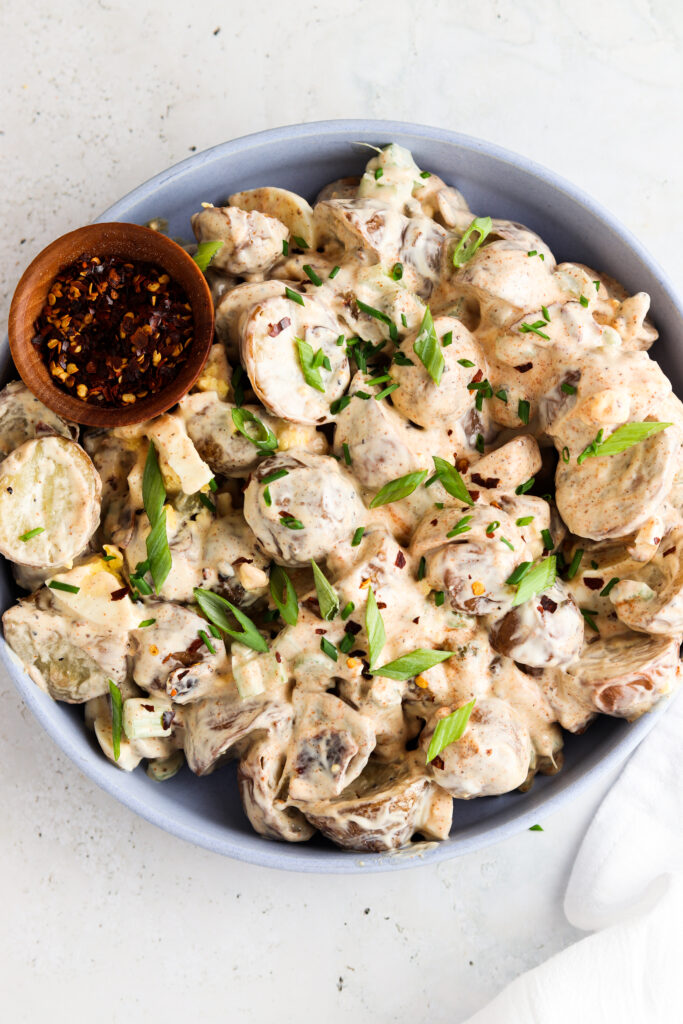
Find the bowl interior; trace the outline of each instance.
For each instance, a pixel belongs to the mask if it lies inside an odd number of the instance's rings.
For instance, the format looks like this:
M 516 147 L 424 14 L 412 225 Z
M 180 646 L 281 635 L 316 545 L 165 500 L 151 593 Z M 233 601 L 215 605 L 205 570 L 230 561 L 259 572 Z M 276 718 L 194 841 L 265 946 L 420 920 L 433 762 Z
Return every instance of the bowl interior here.
M 272 184 L 296 191 L 312 201 L 321 187 L 333 179 L 359 173 L 370 154 L 358 142 L 380 145 L 393 141 L 412 149 L 419 166 L 438 174 L 463 192 L 475 213 L 515 219 L 538 231 L 560 260 L 576 260 L 611 274 L 632 291 L 646 290 L 652 297 L 652 314 L 661 336 L 653 351 L 680 395 L 683 383 L 674 340 L 683 326 L 683 310 L 661 272 L 640 245 L 601 208 L 564 181 L 528 161 L 483 142 L 438 129 L 392 122 L 340 121 L 277 129 L 231 142 L 199 154 L 147 182 L 106 211 L 100 219 L 145 222 L 155 217 L 166 217 L 172 237 L 190 237 L 190 216 L 204 200 L 219 205 L 232 191 Z M 538 777 L 529 793 L 455 802 L 453 830 L 447 841 L 393 854 L 360 854 L 343 851 L 318 838 L 301 845 L 269 842 L 254 834 L 241 809 L 232 765 L 200 780 L 186 770 L 162 785 L 149 780 L 141 770 L 126 775 L 105 760 L 84 728 L 81 709 L 54 703 L 36 688 L 2 640 L 0 652 L 20 692 L 46 730 L 84 772 L 137 813 L 173 833 L 212 850 L 254 863 L 296 870 L 342 873 L 394 869 L 446 859 L 491 843 L 532 824 L 634 748 L 665 709 L 665 704 L 633 724 L 602 717 L 582 736 L 565 735 L 565 767 L 556 777 Z M 0 603 L 4 610 L 16 595 L 7 564 L 0 572 Z M 10 361 L 6 345 L 0 356 L 0 372 L 7 378 Z
M 104 222 L 77 229 L 56 239 L 37 256 L 25 271 L 16 288 L 9 313 L 9 340 L 14 362 L 21 377 L 42 402 L 61 416 L 76 422 L 97 426 L 113 426 L 143 421 L 168 409 L 192 386 L 206 360 L 213 338 L 213 309 L 209 287 L 203 274 L 194 261 L 183 248 L 164 235 L 137 224 L 109 223 Z M 85 403 L 56 386 L 40 353 L 32 343 L 35 321 L 44 305 L 51 284 L 58 273 L 83 256 L 112 256 L 160 266 L 184 289 L 192 308 L 194 333 L 187 356 L 176 377 L 160 392 L 124 408 L 103 408 Z

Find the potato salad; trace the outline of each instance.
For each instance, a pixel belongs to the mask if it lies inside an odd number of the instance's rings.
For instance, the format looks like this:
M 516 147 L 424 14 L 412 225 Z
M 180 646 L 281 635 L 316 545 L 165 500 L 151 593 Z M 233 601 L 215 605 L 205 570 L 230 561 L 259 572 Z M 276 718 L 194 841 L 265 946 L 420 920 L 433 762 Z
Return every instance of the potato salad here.
M 276 186 L 233 193 L 222 207 L 203 202 L 191 220 L 197 244 L 187 247 L 209 279 L 215 308 L 215 344 L 195 385 L 173 410 L 145 423 L 113 429 L 81 429 L 60 419 L 15 380 L 0 395 L 0 546 L 24 595 L 3 615 L 4 637 L 35 683 L 55 699 L 79 705 L 105 757 L 123 771 L 143 770 L 160 783 L 186 767 L 201 777 L 236 762 L 224 785 L 238 785 L 246 817 L 260 836 L 299 843 L 318 832 L 348 850 L 381 851 L 448 836 L 461 800 L 528 790 L 536 774 L 560 771 L 564 732 L 582 733 L 600 713 L 633 721 L 677 685 L 683 622 L 683 408 L 648 350 L 656 339 L 646 293 L 628 294 L 616 280 L 580 263 L 558 263 L 543 239 L 525 226 L 470 210 L 464 197 L 395 144 L 373 151 L 362 177 L 332 181 L 312 202 Z

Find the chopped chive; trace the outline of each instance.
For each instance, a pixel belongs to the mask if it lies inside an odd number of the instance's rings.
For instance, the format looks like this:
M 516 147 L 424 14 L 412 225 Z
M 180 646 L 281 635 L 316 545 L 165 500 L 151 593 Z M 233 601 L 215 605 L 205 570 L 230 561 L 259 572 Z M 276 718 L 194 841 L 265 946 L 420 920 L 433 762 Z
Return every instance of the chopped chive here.
M 544 305 L 544 306 L 540 307 L 542 308 L 542 312 L 544 317 L 547 322 L 550 322 L 551 318 L 549 312 L 548 307 Z
M 421 173 L 420 171 L 420 177 L 424 179 L 431 177 L 431 172 L 426 171 L 422 171 Z
M 553 538 L 548 529 L 541 530 L 541 536 L 543 540 L 545 550 L 552 551 L 554 546 Z
M 600 281 L 598 280 L 594 280 L 593 283 L 597 292 L 599 292 L 600 286 Z
M 352 538 L 351 545 L 355 547 L 360 545 L 365 532 L 365 528 L 361 526 L 356 529 L 354 533 Z
M 530 257 L 537 255 L 537 250 L 531 250 L 527 252 L 527 256 Z
M 468 531 L 472 528 L 468 525 L 472 518 L 472 515 L 466 515 L 460 519 L 450 531 L 445 535 L 449 539 Z
M 515 549 L 513 544 L 506 538 L 502 536 L 498 539 L 507 546 L 510 550 L 514 551 Z
M 289 252 L 289 244 L 287 240 L 283 240 L 282 245 L 282 253 L 284 256 L 288 256 Z
M 434 600 L 435 606 L 440 607 L 444 605 L 445 595 L 443 591 L 435 591 L 434 594 Z
M 32 529 L 21 535 L 18 539 L 22 542 L 26 542 L 45 531 L 45 528 L 41 527 L 37 527 Z M 113 558 L 115 556 L 109 556 Z
M 339 265 L 335 265 L 332 270 L 328 276 L 329 279 L 333 279 L 336 277 L 340 270 L 340 266 Z
M 593 560 L 591 562 L 591 568 L 595 570 L 597 570 L 598 569 L 598 565 L 597 561 Z
M 353 601 L 349 601 L 344 607 L 341 612 L 341 616 L 342 620 L 346 620 L 352 613 L 355 609 L 355 605 Z
M 217 626 L 209 622 L 208 624 L 210 633 L 218 639 L 221 639 L 222 634 Z
M 330 410 L 331 414 L 336 415 L 350 404 L 351 398 L 349 395 L 345 395 L 340 398 L 332 402 L 330 406 Z
M 415 365 L 413 361 L 409 358 L 401 351 L 397 350 L 394 354 L 393 358 L 393 362 L 397 365 L 406 366 L 411 366 Z
M 345 654 L 349 654 L 355 644 L 355 638 L 353 633 L 346 632 L 339 644 L 339 650 Z
M 282 469 L 275 471 L 262 478 L 261 483 L 267 485 L 276 481 L 277 480 L 289 475 L 289 471 L 285 469 Z
M 549 336 L 539 329 L 541 327 L 546 325 L 545 321 L 541 320 L 534 323 L 535 324 L 522 323 L 519 329 L 520 333 L 527 333 L 531 332 L 536 334 L 546 340 L 550 340 Z
M 403 313 L 401 313 L 401 320 L 403 327 L 407 328 L 408 325 L 406 315 Z
M 336 340 L 335 344 L 339 347 L 343 346 L 345 340 L 345 336 L 341 333 Z
M 573 395 L 577 393 L 577 387 L 567 382 L 563 382 L 561 385 L 561 391 L 568 395 Z
M 374 176 L 376 180 L 379 180 L 383 175 L 383 169 L 380 167 L 375 169 Z
M 532 516 L 521 517 L 516 520 L 516 526 L 520 527 L 528 525 L 536 518 L 532 515 Z
M 599 629 L 595 622 L 594 616 L 598 614 L 596 611 L 588 609 L 580 608 L 580 611 L 585 621 L 590 628 L 594 631 L 599 633 Z
M 568 580 L 573 579 L 577 573 L 584 553 L 584 549 L 577 549 L 575 552 L 567 572 L 567 576 Z
M 80 587 L 54 580 L 48 583 L 48 587 L 57 590 L 72 593 L 77 593 L 80 591 Z
M 367 385 L 374 385 L 388 381 L 391 379 L 389 374 L 386 373 L 368 380 L 366 382 Z
M 269 487 L 265 486 L 263 494 L 263 498 L 264 502 L 267 507 L 272 507 L 272 498 Z
M 209 482 L 209 487 L 212 492 L 216 492 L 218 488 L 217 482 L 216 481 L 214 476 Z
M 285 294 L 287 298 L 296 303 L 302 306 L 304 305 L 304 300 L 301 294 L 295 291 L 288 287 L 285 287 Z
M 496 520 L 487 525 L 486 530 L 485 529 L 486 534 L 494 534 L 496 529 L 500 528 L 500 522 Z
M 424 578 L 426 570 L 426 560 L 424 556 L 422 556 L 419 563 L 418 567 L 417 576 L 418 581 L 420 581 Z
M 322 279 L 319 276 L 309 264 L 305 264 L 307 265 L 303 265 L 302 269 L 309 279 L 315 286 L 320 287 L 323 283 Z
M 482 433 L 478 433 L 476 439 L 475 447 L 478 452 L 483 455 L 485 451 L 484 440 Z
M 207 495 L 202 492 L 198 492 L 198 496 L 201 503 L 209 510 L 213 513 L 216 513 L 216 506 L 210 499 Z
M 347 442 L 343 442 L 342 446 L 344 458 L 346 465 L 351 465 L 352 461 L 349 446 Z
M 440 510 L 442 510 L 444 507 L 444 503 L 442 502 L 435 502 L 435 507 Z
M 309 246 L 305 239 L 300 236 L 293 235 L 292 239 L 298 248 L 304 250 L 309 248 Z
M 403 276 L 403 266 L 400 262 L 394 263 L 391 273 L 391 277 L 396 281 L 401 280 Z
M 467 368 L 471 368 L 475 366 L 475 362 L 465 358 L 456 360 L 460 365 Z
M 582 295 L 581 295 L 579 299 L 580 303 L 584 308 L 589 306 L 589 302 L 588 298 Z
M 150 626 L 156 623 L 156 618 L 151 618 L 143 620 L 139 623 L 137 628 L 145 628 Z
M 521 421 L 524 425 L 528 425 L 529 421 L 530 403 L 526 400 L 518 400 L 518 416 Z
M 336 647 L 326 638 L 322 636 L 320 643 L 321 650 L 331 659 L 337 663 L 338 658 L 338 653 Z
M 495 397 L 507 404 L 508 399 L 506 390 L 500 389 L 495 392 Z
M 520 564 L 506 580 L 506 584 L 513 585 L 518 585 L 529 570 L 533 563 L 529 561 L 525 561 Z
M 392 393 L 400 387 L 399 382 L 394 382 L 374 396 L 376 401 L 380 401 Z
M 562 450 L 561 456 L 564 463 L 569 463 L 570 459 L 570 453 L 569 449 L 566 445 Z
M 544 831 L 543 827 L 538 824 L 536 824 L 528 828 L 529 831 Z
M 353 394 L 357 397 L 363 400 L 369 400 L 371 396 L 367 393 L 363 391 L 357 391 Z
M 114 560 L 115 560 L 116 556 L 114 555 L 103 555 L 101 557 L 103 561 L 108 562 Z
M 612 577 L 604 588 L 600 592 L 599 596 L 604 597 L 608 596 L 611 591 L 616 584 L 621 580 L 617 577 Z
M 515 494 L 520 495 L 525 493 L 529 491 L 533 486 L 535 482 L 535 477 L 531 477 L 526 481 L 518 486 L 515 490 Z
M 304 524 L 297 518 L 287 515 L 281 515 L 281 524 L 292 530 L 300 530 L 304 529 Z
M 216 651 L 207 634 L 204 630 L 199 630 L 198 635 L 207 648 L 211 654 L 215 655 Z
M 445 334 L 444 334 L 441 340 L 442 347 L 447 347 L 452 344 L 453 336 L 453 331 L 449 331 Z

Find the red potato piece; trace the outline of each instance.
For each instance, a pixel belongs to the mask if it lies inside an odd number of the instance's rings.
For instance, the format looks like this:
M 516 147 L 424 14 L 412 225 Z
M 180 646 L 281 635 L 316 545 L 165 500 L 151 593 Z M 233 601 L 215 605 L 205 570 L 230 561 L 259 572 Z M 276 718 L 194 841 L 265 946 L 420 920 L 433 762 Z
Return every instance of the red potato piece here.
M 79 439 L 79 425 L 64 420 L 41 403 L 26 386 L 22 381 L 12 381 L 0 391 L 0 459 L 4 458 L 26 441 L 38 436 L 54 433 L 75 441 Z
M 291 723 L 292 709 L 290 704 L 266 697 L 241 699 L 235 687 L 228 696 L 209 698 L 188 704 L 184 709 L 185 743 L 184 748 L 189 768 L 197 775 L 206 775 L 230 758 L 239 755 L 244 746 L 244 742 L 257 731 L 267 730 L 275 726 L 285 728 Z
M 596 711 L 632 721 L 653 707 L 661 697 L 671 692 L 677 683 L 680 674 L 679 643 L 677 638 L 656 637 L 639 634 L 621 634 L 597 641 L 586 648 L 581 657 L 566 670 L 567 674 L 580 685 L 584 695 Z
M 369 764 L 365 772 L 338 797 L 306 806 L 306 818 L 327 837 L 343 848 L 366 852 L 382 852 L 406 846 L 416 832 L 428 839 L 445 839 L 449 834 L 452 815 L 452 800 L 446 792 L 429 779 L 417 761 L 411 762 L 406 758 L 402 763 L 390 765 Z
M 584 623 L 583 618 L 572 596 L 568 592 L 559 580 L 543 593 L 508 611 L 503 618 L 492 624 L 490 632 L 491 644 L 495 650 L 523 665 L 542 668 L 548 666 L 570 664 L 578 655 L 582 646 L 584 634 Z
M 288 235 L 288 228 L 278 220 L 255 210 L 249 212 L 233 207 L 209 207 L 191 217 L 192 228 L 199 243 L 223 240 L 223 244 L 213 257 L 211 263 L 214 268 L 234 275 L 265 274 L 282 254 L 282 244 Z
M 272 729 L 264 736 L 255 738 L 240 760 L 238 770 L 238 783 L 244 811 L 255 831 L 269 839 L 291 842 L 304 842 L 311 838 L 315 831 L 297 808 L 282 805 L 277 796 L 281 784 L 287 748 L 288 730 L 281 727 Z
M 629 628 L 638 632 L 679 637 L 683 634 L 683 533 L 679 529 L 664 536 L 659 543 L 656 554 L 652 560 L 640 567 L 632 563 L 628 575 L 622 577 L 610 592 L 609 597 L 618 617 Z
M 289 234 L 305 241 L 310 249 L 315 249 L 318 243 L 316 225 L 311 206 L 304 198 L 288 190 L 271 186 L 264 187 L 233 193 L 229 198 L 230 206 L 246 211 L 257 211 L 280 222 L 285 226 Z
M 499 795 L 520 787 L 527 778 L 532 762 L 532 749 L 529 734 L 522 718 L 506 702 L 494 697 L 477 700 L 471 713 L 465 732 L 459 740 L 447 746 L 429 765 L 429 773 L 441 787 L 457 799 L 471 799 L 477 797 Z M 437 722 L 452 712 L 455 708 L 441 708 L 421 736 L 420 747 L 426 755 Z

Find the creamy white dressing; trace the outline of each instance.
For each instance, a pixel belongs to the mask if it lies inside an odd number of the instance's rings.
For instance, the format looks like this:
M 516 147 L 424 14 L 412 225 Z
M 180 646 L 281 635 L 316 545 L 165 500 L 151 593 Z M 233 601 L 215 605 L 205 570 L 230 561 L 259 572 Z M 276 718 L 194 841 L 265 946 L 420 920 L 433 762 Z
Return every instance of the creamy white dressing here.
M 546 243 L 523 225 L 495 219 L 484 243 L 459 267 L 452 258 L 474 216 L 458 191 L 418 166 L 409 151 L 392 144 L 371 157 L 362 178 L 332 182 L 312 205 L 287 190 L 267 187 L 233 194 L 224 208 L 206 205 L 191 221 L 198 241 L 223 241 L 208 273 L 216 303 L 216 343 L 193 391 L 174 410 L 150 422 L 110 432 L 86 431 L 80 449 L 73 428 L 46 412 L 22 385 L 10 384 L 0 396 L 1 549 L 19 565 L 18 579 L 37 591 L 4 614 L 5 636 L 36 682 L 58 699 L 82 703 L 105 755 L 114 758 L 109 679 L 120 685 L 128 727 L 145 735 L 123 736 L 118 766 L 130 771 L 146 758 L 154 778 L 170 778 L 184 758 L 200 776 L 237 757 L 242 804 L 255 830 L 267 837 L 303 842 L 317 829 L 343 847 L 380 851 L 449 834 L 453 800 L 505 793 L 561 766 L 562 729 L 582 731 L 598 712 L 633 719 L 676 685 L 683 623 L 683 409 L 648 349 L 656 337 L 644 292 L 630 297 L 616 281 L 580 264 L 557 264 Z M 137 593 L 132 579 L 146 560 L 150 526 L 143 508 L 143 474 L 149 441 L 154 441 L 167 494 L 165 508 L 172 569 L 159 594 Z M 251 618 L 266 650 L 256 650 L 231 618 L 237 639 L 215 637 L 194 600 L 197 587 L 221 596 Z M 576 460 L 585 448 L 625 424 L 655 419 L 673 426 L 614 455 Z M 519 603 L 516 576 L 524 562 L 537 565 L 553 551 L 575 568 Z M 425 762 L 438 723 L 473 698 L 476 702 L 464 734 Z M 268 576 L 278 564 L 288 572 L 299 608 L 296 625 L 277 617 Z M 448 652 L 448 660 L 393 680 L 383 667 L 418 650 Z M 57 451 L 66 485 L 48 492 L 38 477 L 34 446 Z M 471 500 L 434 475 L 436 457 L 457 468 Z M 377 505 L 379 491 L 408 474 L 422 474 L 409 492 Z M 435 326 L 431 373 L 419 355 L 427 306 Z M 334 592 L 327 619 L 310 569 L 314 559 Z M 17 536 L 40 518 L 46 534 L 31 547 Z

